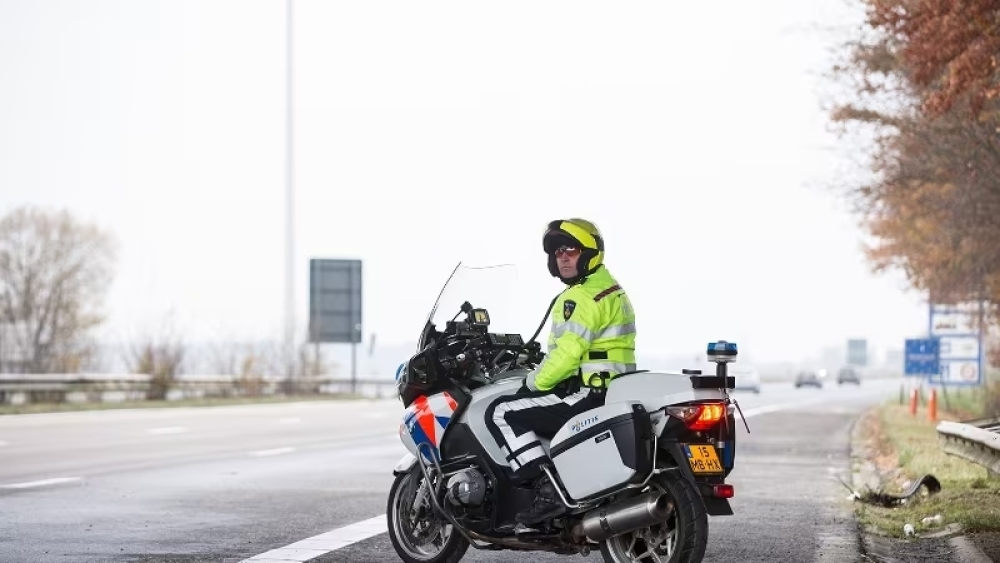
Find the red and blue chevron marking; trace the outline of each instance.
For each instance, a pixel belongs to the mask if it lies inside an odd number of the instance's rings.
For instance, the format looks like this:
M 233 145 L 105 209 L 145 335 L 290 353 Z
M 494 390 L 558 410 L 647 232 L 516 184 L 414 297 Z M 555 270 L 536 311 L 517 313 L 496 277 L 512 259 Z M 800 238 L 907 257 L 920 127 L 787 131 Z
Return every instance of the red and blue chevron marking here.
M 429 444 L 436 457 L 440 460 L 440 453 L 439 448 L 445 432 L 459 406 L 452 396 L 445 391 L 430 397 L 420 396 L 404 413 L 403 422 L 416 446 L 420 448 L 421 444 Z

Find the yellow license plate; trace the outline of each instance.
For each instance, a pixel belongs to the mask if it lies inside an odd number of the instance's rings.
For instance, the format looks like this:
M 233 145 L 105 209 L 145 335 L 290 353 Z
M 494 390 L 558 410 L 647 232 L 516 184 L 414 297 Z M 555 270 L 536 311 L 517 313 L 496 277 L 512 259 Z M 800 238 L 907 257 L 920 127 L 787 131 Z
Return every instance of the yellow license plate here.
M 685 447 L 691 469 L 696 474 L 723 473 L 724 470 L 720 462 L 715 449 L 713 445 L 686 445 Z

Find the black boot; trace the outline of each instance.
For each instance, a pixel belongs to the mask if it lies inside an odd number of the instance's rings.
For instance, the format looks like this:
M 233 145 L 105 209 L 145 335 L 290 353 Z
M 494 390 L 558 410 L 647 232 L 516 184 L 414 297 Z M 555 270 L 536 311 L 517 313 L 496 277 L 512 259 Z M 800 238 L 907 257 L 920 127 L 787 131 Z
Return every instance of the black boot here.
M 545 475 L 535 481 L 536 497 L 531 507 L 516 514 L 514 520 L 525 525 L 532 525 L 562 514 L 566 511 L 566 507 L 559 497 L 555 487 Z

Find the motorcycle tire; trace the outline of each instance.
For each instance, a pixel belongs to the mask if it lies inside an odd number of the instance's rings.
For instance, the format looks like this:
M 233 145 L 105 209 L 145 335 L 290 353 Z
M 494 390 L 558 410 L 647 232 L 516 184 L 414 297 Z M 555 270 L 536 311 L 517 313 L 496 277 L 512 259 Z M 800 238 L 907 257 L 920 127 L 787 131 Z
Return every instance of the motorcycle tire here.
M 390 540 L 398 556 L 406 563 L 459 563 L 470 546 L 461 533 L 452 529 L 440 549 L 435 553 L 422 553 L 400 518 L 401 513 L 409 512 L 404 506 L 412 509 L 414 498 L 402 498 L 402 496 L 418 490 L 424 480 L 423 474 L 419 466 L 415 465 L 411 470 L 400 474 L 395 479 L 390 489 L 387 501 L 387 529 Z M 425 512 L 428 518 L 434 518 L 442 534 L 448 525 L 446 520 L 435 514 L 433 506 L 427 501 Z
M 703 560 L 708 540 L 708 518 L 706 508 L 699 492 L 695 486 L 677 471 L 655 475 L 648 485 L 658 488 L 669 495 L 674 501 L 674 510 L 667 522 L 653 529 L 663 534 L 665 527 L 670 525 L 675 538 L 666 537 L 666 541 L 657 545 L 663 550 L 669 541 L 669 558 L 661 557 L 663 563 L 699 563 Z M 632 542 L 632 538 L 652 530 L 646 529 L 614 537 L 600 542 L 601 553 L 606 563 L 635 563 L 641 560 L 634 556 L 644 553 L 648 548 L 643 540 Z

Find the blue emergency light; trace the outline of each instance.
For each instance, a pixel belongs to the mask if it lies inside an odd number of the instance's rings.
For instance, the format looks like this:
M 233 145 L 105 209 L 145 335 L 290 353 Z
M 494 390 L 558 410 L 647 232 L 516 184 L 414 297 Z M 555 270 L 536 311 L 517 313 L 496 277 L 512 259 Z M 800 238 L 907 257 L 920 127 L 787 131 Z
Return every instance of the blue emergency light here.
M 734 362 L 738 353 L 737 344 L 734 342 L 728 342 L 720 339 L 720 341 L 707 344 L 707 355 L 710 361 L 718 363 L 723 363 Z

